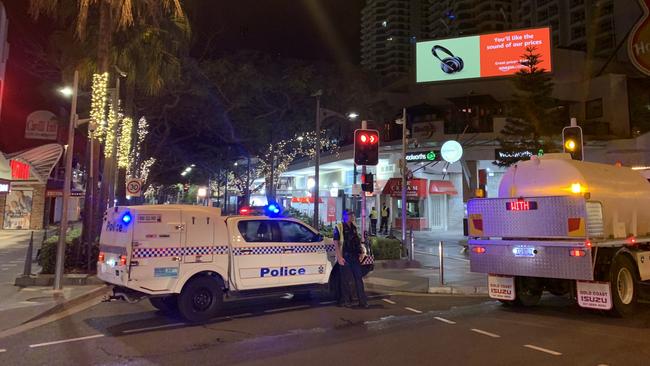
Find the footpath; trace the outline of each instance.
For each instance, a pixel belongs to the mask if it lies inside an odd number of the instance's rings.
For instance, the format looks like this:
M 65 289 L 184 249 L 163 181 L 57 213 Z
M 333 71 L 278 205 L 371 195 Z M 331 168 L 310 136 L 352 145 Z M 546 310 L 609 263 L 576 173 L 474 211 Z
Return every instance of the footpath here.
M 377 261 L 374 271 L 365 278 L 366 287 L 373 290 L 407 292 L 414 292 L 436 294 L 487 295 L 487 278 L 485 274 L 471 273 L 469 267 L 469 260 L 465 250 L 465 237 L 460 233 L 446 232 L 442 233 L 430 232 L 414 232 L 415 262 L 403 261 Z M 439 242 L 443 241 L 443 282 L 440 277 Z

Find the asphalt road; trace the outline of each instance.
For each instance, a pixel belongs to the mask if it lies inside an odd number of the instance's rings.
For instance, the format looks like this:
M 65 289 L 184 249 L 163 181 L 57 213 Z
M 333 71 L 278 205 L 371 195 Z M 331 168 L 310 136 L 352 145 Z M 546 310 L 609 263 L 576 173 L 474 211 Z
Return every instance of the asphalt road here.
M 526 309 L 510 308 L 485 298 L 424 295 L 375 295 L 368 310 L 339 308 L 323 299 L 300 300 L 277 297 L 229 301 L 222 316 L 205 325 L 191 326 L 157 312 L 146 302 L 131 304 L 117 302 L 103 303 L 55 322 L 0 340 L 0 365 L 224 365 L 233 364 L 266 365 L 523 365 L 646 365 L 650 362 L 649 313 L 644 313 L 633 319 L 617 319 L 580 309 L 561 298 L 545 297 L 540 307 Z

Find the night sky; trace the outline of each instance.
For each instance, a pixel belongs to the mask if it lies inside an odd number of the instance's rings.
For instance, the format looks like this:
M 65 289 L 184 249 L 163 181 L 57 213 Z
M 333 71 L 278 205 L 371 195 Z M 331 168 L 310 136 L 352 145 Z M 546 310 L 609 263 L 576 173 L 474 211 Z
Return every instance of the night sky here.
M 184 4 L 192 26 L 193 39 L 192 56 L 199 58 L 215 58 L 239 49 L 250 49 L 259 50 L 280 56 L 327 61 L 341 65 L 359 63 L 360 33 L 360 18 L 364 0 L 238 0 L 230 1 L 208 0 L 185 0 Z M 30 42 L 45 43 L 52 28 L 48 19 L 44 18 L 37 23 L 31 20 L 27 14 L 28 0 L 3 0 L 8 13 L 10 53 L 6 73 L 5 92 L 0 120 L 0 150 L 10 152 L 41 144 L 43 141 L 16 139 L 24 134 L 24 119 L 29 112 L 40 109 L 49 109 L 57 113 L 55 105 L 60 102 L 54 88 L 28 73 L 25 66 L 29 56 L 25 51 L 25 43 Z

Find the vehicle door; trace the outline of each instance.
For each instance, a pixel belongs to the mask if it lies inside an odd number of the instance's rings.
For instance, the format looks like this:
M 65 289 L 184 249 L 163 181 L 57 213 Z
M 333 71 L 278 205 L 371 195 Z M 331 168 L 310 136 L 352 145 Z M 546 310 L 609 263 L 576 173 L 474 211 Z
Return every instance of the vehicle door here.
M 130 279 L 134 285 L 150 291 L 165 291 L 173 289 L 178 278 L 182 256 L 182 246 L 184 227 L 181 218 L 181 211 L 174 209 L 156 210 L 138 209 L 135 220 L 132 248 L 132 255 L 130 263 Z
M 183 263 L 208 263 L 213 261 L 214 243 L 214 218 L 209 216 L 207 213 L 192 211 L 183 211 L 182 215 L 185 228 L 185 236 L 183 244 Z
M 293 285 L 317 283 L 327 283 L 330 270 L 331 265 L 328 260 L 326 248 L 323 237 L 316 233 L 301 223 L 288 220 L 277 220 L 283 244 L 282 264 L 287 275 L 280 278 L 283 285 Z
M 232 257 L 232 274 L 236 282 L 236 289 L 243 290 L 263 288 L 279 286 L 279 279 L 282 274 L 282 248 L 279 239 L 279 231 L 275 222 L 267 219 L 255 219 L 238 219 L 232 224 L 228 223 L 231 233 Z

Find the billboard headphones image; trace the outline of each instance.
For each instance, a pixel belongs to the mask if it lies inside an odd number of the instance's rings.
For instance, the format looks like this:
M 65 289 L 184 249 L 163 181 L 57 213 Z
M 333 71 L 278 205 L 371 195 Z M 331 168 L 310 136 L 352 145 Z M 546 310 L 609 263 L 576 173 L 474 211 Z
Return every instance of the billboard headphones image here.
M 526 51 L 526 47 L 535 47 L 535 52 L 541 55 L 540 67 L 552 72 L 550 34 L 550 28 L 536 28 L 455 38 L 418 42 L 416 46 L 416 82 L 431 82 L 464 79 L 495 77 L 513 75 L 522 68 L 521 57 Z

